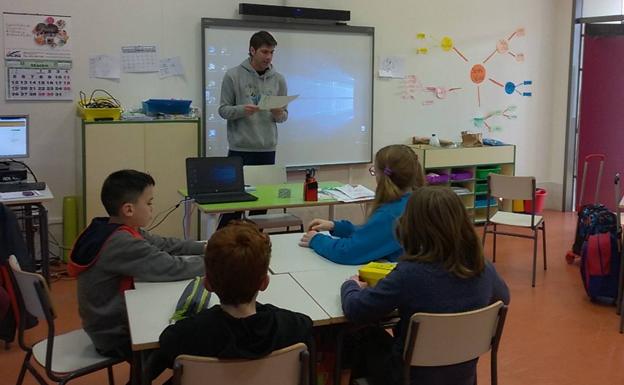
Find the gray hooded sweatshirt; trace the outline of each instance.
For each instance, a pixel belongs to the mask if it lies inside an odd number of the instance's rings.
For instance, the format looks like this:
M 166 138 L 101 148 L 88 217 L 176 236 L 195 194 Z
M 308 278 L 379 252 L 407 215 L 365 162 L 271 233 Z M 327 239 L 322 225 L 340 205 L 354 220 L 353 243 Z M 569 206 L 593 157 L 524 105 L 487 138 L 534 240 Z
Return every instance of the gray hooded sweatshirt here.
M 227 135 L 230 150 L 256 152 L 275 151 L 278 136 L 276 123 L 285 122 L 289 114 L 286 109 L 282 118 L 278 120 L 274 119 L 270 111 L 261 110 L 249 116 L 245 115 L 244 104 L 258 104 L 261 95 L 271 95 L 283 96 L 287 95 L 287 86 L 284 77 L 273 69 L 272 64 L 263 75 L 259 75 L 251 65 L 250 60 L 246 59 L 239 66 L 229 69 L 224 76 L 221 89 L 221 99 L 218 111 L 220 116 L 227 120 Z

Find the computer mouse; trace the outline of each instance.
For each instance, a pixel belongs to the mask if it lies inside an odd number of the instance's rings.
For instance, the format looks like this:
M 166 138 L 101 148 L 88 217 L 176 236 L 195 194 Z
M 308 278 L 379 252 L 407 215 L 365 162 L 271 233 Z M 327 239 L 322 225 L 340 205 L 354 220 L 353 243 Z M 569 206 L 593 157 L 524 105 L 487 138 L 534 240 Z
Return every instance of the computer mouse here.
M 23 190 L 22 195 L 27 196 L 33 196 L 35 193 L 32 191 L 24 191 Z

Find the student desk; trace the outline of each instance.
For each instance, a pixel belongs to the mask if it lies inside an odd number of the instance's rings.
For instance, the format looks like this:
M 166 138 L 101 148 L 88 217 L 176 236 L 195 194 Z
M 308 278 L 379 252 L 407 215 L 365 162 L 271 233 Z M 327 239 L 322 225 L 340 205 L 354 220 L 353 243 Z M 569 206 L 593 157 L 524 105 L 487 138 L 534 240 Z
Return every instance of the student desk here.
M 29 196 L 24 195 L 23 192 L 16 192 L 0 193 L 0 202 L 14 210 L 18 216 L 24 219 L 27 249 L 34 259 L 35 254 L 34 237 L 34 220 L 36 220 L 39 228 L 41 269 L 42 274 L 49 284 L 49 255 L 48 232 L 48 221 L 47 210 L 42 203 L 49 201 L 55 198 L 47 185 L 45 190 L 38 190 L 32 191 L 33 195 Z
M 189 280 L 170 282 L 135 282 L 135 290 L 126 290 L 125 297 L 133 351 L 157 348 L 159 335 L 169 324 L 169 319 L 173 314 L 178 300 Z M 269 303 L 279 307 L 306 314 L 311 317 L 315 325 L 327 324 L 329 316 L 297 283 L 290 275 L 270 275 L 270 282 L 267 290 L 260 292 L 257 300 L 261 303 Z M 210 306 L 218 304 L 220 299 L 214 293 L 210 299 Z
M 230 212 L 253 210 L 263 210 L 302 207 L 329 206 L 329 219 L 334 220 L 335 205 L 354 203 L 366 203 L 374 199 L 352 202 L 342 202 L 332 198 L 325 199 L 321 199 L 317 201 L 305 201 L 303 198 L 303 182 L 299 183 L 270 184 L 264 185 L 255 185 L 256 191 L 248 191 L 259 198 L 255 201 L 207 204 L 195 204 L 202 214 L 214 214 L 210 225 L 207 221 L 203 221 L 202 225 L 205 230 L 203 236 L 206 238 L 213 233 L 218 221 L 218 214 Z M 336 187 L 344 185 L 344 183 L 333 181 L 319 182 L 319 190 Z M 289 189 L 291 193 L 289 198 L 279 198 L 278 191 L 285 188 Z M 187 197 L 188 189 L 179 189 L 178 191 L 182 196 Z
M 125 291 L 125 296 L 132 347 L 135 354 L 135 362 L 140 363 L 140 368 L 144 368 L 144 358 L 142 352 L 159 347 L 158 341 L 160 333 L 169 325 L 169 320 L 175 309 L 178 300 L 189 280 L 172 282 L 136 282 L 134 290 Z M 266 291 L 260 292 L 257 300 L 262 303 L 270 303 L 279 307 L 306 314 L 312 319 L 315 326 L 329 324 L 329 316 L 297 283 L 290 275 L 271 275 L 270 283 Z M 133 384 L 146 383 L 147 380 L 139 368 L 133 375 Z M 213 294 L 210 300 L 210 307 L 218 303 L 218 297 Z M 141 372 L 140 378 L 135 377 Z
M 353 275 L 361 265 L 350 266 L 338 264 L 331 261 L 320 256 L 310 248 L 304 247 L 300 247 L 298 243 L 302 236 L 302 232 L 285 234 L 270 235 L 272 246 L 271 260 L 269 266 L 270 271 L 274 274 L 280 274 L 307 271 L 325 270 L 342 272 L 344 274 L 350 274 L 346 277 Z

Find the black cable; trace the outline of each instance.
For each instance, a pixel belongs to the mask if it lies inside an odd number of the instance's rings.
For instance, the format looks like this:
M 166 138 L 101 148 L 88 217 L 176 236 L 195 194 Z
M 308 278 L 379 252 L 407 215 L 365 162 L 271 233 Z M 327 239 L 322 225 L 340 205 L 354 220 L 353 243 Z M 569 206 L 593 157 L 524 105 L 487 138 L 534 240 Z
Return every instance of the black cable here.
M 121 103 L 111 94 L 107 91 L 103 89 L 94 89 L 87 100 L 86 94 L 82 91 L 79 92 L 81 105 L 86 108 L 121 108 Z M 95 92 L 101 92 L 106 94 L 109 98 L 94 99 Z
M 152 225 L 148 226 L 147 231 L 151 231 L 152 230 L 158 226 L 185 201 L 189 200 L 189 198 L 187 197 L 177 202 L 172 208 L 164 210 L 157 214 L 152 221 L 153 224 L 157 219 L 163 212 L 167 212 L 164 216 L 159 222 L 154 225 Z
M 33 177 L 36 183 L 38 180 L 36 176 L 32 170 L 26 163 L 19 161 L 16 160 L 12 158 L 8 160 L 11 162 L 16 163 L 23 165 L 30 173 Z

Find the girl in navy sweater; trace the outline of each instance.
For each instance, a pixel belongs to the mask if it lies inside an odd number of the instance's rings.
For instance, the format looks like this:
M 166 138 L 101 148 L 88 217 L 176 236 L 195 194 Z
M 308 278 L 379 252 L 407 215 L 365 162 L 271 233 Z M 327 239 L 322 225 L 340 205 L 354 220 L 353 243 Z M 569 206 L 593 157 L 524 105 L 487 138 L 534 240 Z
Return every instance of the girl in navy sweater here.
M 424 185 L 424 175 L 416 154 L 407 145 L 390 145 L 379 150 L 376 155 L 374 165 L 369 170 L 371 175 L 375 176 L 377 183 L 375 198 L 368 219 L 363 225 L 357 226 L 346 220 L 334 221 L 319 219 L 314 219 L 309 226 L 310 230 L 303 236 L 299 244 L 303 247 L 310 247 L 318 254 L 336 263 L 352 265 L 357 265 L 384 258 L 394 262 L 402 253 L 402 248 L 395 236 L 394 232 L 397 220 L 402 214 L 408 199 L 413 190 Z M 329 231 L 333 237 L 317 233 L 321 231 Z
M 387 346 L 386 359 L 376 365 L 377 371 L 369 372 L 376 380 L 376 384 L 398 383 L 401 372 L 401 358 L 410 317 L 416 312 L 443 313 L 464 312 L 484 307 L 498 300 L 509 303 L 509 290 L 492 265 L 484 260 L 481 244 L 460 198 L 450 188 L 424 187 L 415 191 L 409 199 L 405 212 L 398 222 L 397 236 L 405 251 L 395 269 L 377 284 L 374 288 L 370 288 L 355 275 L 341 286 L 342 305 L 345 316 L 353 322 L 364 323 L 378 320 L 397 308 L 401 317 L 393 343 L 376 342 L 377 352 L 380 347 Z M 463 363 L 442 367 L 413 367 L 411 374 L 411 384 L 462 385 L 475 383 L 477 359 Z M 369 351 L 365 345 L 360 351 Z M 392 338 L 386 333 L 382 333 L 388 339 Z

